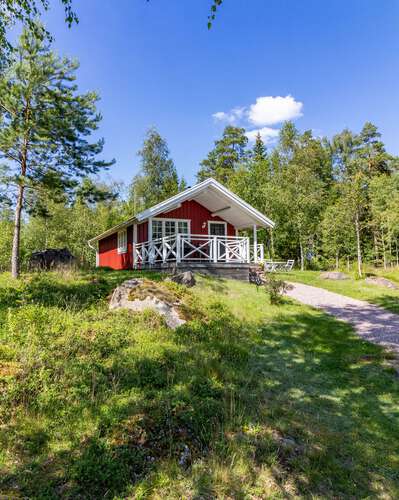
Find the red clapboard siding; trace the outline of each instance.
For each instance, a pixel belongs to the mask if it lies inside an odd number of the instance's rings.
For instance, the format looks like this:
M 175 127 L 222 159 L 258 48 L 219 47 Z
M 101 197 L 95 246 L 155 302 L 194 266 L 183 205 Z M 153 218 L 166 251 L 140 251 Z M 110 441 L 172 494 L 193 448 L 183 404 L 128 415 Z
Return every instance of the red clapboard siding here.
M 118 254 L 117 249 L 117 232 L 99 241 L 99 266 L 104 267 L 106 266 L 115 269 L 131 269 L 133 266 L 132 248 L 133 238 L 133 226 L 127 227 L 127 252 L 123 254 Z M 222 217 L 217 216 L 213 217 L 208 209 L 194 200 L 182 202 L 181 207 L 161 214 L 156 217 L 163 218 L 186 219 L 191 220 L 191 233 L 208 235 L 208 221 L 218 221 L 225 222 Z M 148 241 L 148 223 L 147 221 L 137 225 L 137 243 Z M 229 223 L 227 223 L 227 236 L 235 236 L 235 228 Z
M 191 222 L 191 234 L 208 234 L 208 221 L 218 221 L 225 222 L 221 217 L 217 216 L 213 217 L 208 209 L 194 200 L 182 202 L 181 207 L 168 212 L 156 216 L 159 218 L 166 218 L 189 219 Z M 235 236 L 235 228 L 231 224 L 227 223 L 227 236 Z
M 132 256 L 133 230 L 133 226 L 129 226 L 127 229 L 127 252 L 122 254 L 118 254 L 117 247 L 117 232 L 99 241 L 99 267 L 109 267 L 113 269 L 131 269 L 133 265 Z
M 148 241 L 148 222 L 144 222 L 142 223 L 137 225 L 137 243 L 142 243 L 146 241 Z

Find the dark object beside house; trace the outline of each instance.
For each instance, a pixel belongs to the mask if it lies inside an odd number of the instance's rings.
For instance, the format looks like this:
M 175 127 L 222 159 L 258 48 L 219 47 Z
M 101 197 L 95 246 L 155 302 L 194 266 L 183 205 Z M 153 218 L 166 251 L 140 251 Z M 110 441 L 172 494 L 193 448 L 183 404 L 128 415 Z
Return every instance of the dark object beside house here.
M 194 275 L 192 271 L 185 271 L 185 272 L 172 275 L 173 276 L 169 279 L 172 281 L 179 284 L 184 285 L 188 287 L 194 287 L 196 283 Z
M 264 284 L 265 282 L 261 274 L 258 269 L 250 268 L 249 271 L 249 282 L 258 285 L 256 286 L 260 286 Z
M 70 252 L 66 247 L 62 249 L 48 249 L 41 251 L 33 252 L 29 260 L 28 266 L 30 271 L 39 270 L 49 270 L 53 269 L 71 267 L 75 264 L 76 260 L 74 256 Z

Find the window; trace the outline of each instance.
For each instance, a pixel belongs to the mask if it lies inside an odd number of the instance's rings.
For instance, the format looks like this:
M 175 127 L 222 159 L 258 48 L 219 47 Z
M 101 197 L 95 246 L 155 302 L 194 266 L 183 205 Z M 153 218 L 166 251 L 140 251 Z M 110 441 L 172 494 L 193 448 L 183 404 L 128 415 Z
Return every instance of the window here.
M 184 234 L 188 234 L 189 232 L 188 221 L 178 221 L 178 233 Z
M 163 234 L 163 230 L 162 228 L 163 226 L 162 221 L 158 220 L 153 220 L 152 223 L 152 240 L 159 239 L 157 238 L 162 238 Z
M 176 233 L 176 221 L 165 220 L 165 228 L 164 233 L 165 237 L 173 235 Z
M 189 234 L 190 230 L 190 221 L 186 220 L 166 219 L 153 219 L 152 224 L 152 240 L 164 237 L 172 236 L 178 233 L 185 234 Z
M 221 223 L 217 222 L 209 221 L 208 227 L 209 233 L 210 235 L 221 236 L 225 236 L 226 234 L 226 223 L 222 222 Z
M 117 234 L 117 240 L 118 250 L 118 254 L 126 253 L 127 251 L 127 229 L 120 231 Z

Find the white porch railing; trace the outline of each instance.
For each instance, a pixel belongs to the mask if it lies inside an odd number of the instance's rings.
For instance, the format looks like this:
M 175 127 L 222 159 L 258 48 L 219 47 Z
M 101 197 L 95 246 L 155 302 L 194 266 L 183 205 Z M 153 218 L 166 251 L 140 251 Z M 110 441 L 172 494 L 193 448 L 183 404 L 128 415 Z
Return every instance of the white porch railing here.
M 133 245 L 133 252 L 134 266 L 139 268 L 146 265 L 153 265 L 170 262 L 176 262 L 193 261 L 238 263 L 251 262 L 261 262 L 263 259 L 263 245 L 257 245 L 257 249 L 255 257 L 248 237 L 176 234 L 171 236 L 166 237 Z
M 264 245 L 262 244 L 257 244 L 256 247 L 256 253 L 255 250 L 255 245 L 250 245 L 250 260 L 251 262 L 260 263 L 264 261 Z

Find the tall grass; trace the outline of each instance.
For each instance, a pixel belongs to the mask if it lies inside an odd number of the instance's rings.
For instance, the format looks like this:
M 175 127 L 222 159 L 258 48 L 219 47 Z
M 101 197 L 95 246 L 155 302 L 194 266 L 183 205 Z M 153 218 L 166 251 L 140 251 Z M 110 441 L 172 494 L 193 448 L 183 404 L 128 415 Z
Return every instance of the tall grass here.
M 29 498 L 280 498 L 289 496 L 330 497 L 397 497 L 399 493 L 398 460 L 399 438 L 398 434 L 399 390 L 396 376 L 386 365 L 383 351 L 355 337 L 350 327 L 286 299 L 283 305 L 270 307 L 265 291 L 244 283 L 203 278 L 187 297 L 186 309 L 191 320 L 175 331 L 169 330 L 161 317 L 153 313 L 109 312 L 106 299 L 115 285 L 135 273 L 100 272 L 62 276 L 53 273 L 26 277 L 18 286 L 1 276 L 0 383 L 1 393 L 0 462 L 0 491 L 7 497 L 22 495 Z M 158 281 L 162 276 L 146 274 Z

